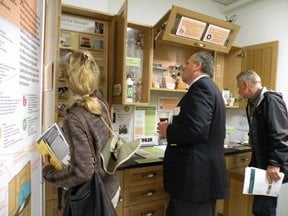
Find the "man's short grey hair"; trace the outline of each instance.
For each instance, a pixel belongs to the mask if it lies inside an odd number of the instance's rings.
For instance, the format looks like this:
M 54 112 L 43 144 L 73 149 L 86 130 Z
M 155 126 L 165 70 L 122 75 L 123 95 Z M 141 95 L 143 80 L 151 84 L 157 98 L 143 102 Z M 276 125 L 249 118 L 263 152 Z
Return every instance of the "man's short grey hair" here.
M 246 81 L 250 84 L 252 84 L 261 83 L 261 79 L 260 77 L 255 71 L 251 70 L 247 70 L 243 71 L 237 75 L 236 79 L 238 80 L 236 81 Z
M 200 51 L 196 53 L 195 57 L 197 62 L 201 63 L 201 71 L 206 74 L 213 78 L 215 65 L 213 56 L 209 53 L 204 51 Z

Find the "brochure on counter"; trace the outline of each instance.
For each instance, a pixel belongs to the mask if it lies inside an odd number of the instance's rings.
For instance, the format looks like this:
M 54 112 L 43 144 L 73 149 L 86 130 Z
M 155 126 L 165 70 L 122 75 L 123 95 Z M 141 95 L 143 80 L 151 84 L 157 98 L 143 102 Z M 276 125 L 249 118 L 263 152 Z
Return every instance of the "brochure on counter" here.
M 146 147 L 142 147 L 136 151 L 136 154 L 142 157 L 143 159 L 134 160 L 138 163 L 148 163 L 162 161 L 163 157 L 164 159 L 164 154 L 166 147 L 166 145 L 155 145 L 157 146 Z
M 70 157 L 69 154 L 69 146 L 61 130 L 57 124 L 58 123 L 54 123 L 53 125 L 48 128 L 45 132 L 41 134 L 37 141 L 37 149 L 40 153 L 42 155 L 49 155 L 51 164 L 58 170 L 62 169 L 65 164 L 68 164 L 68 161 Z

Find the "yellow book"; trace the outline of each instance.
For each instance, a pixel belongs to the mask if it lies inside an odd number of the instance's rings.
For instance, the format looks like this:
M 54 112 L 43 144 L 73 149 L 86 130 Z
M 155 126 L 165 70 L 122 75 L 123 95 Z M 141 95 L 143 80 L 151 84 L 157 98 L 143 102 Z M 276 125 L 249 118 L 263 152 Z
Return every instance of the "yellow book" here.
M 61 130 L 58 125 L 55 123 L 45 131 L 40 137 L 37 141 L 38 145 L 37 144 L 37 149 L 40 153 L 42 155 L 49 155 L 51 164 L 58 170 L 62 169 L 68 162 L 69 158 L 70 158 L 69 153 L 69 146 Z

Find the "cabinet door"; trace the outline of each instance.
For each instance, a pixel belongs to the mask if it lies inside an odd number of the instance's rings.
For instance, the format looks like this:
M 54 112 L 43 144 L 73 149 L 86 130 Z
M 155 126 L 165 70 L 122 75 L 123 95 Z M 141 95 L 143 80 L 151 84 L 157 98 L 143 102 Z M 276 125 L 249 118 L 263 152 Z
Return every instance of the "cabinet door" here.
M 116 51 L 115 55 L 116 66 L 114 71 L 113 94 L 113 104 L 148 104 L 150 99 L 150 91 L 151 80 L 150 82 L 152 63 L 152 28 L 149 26 L 143 26 L 130 23 L 128 24 L 126 19 L 127 15 L 127 9 L 124 4 L 116 20 L 117 34 Z
M 123 88 L 126 84 L 124 77 L 125 73 L 125 64 L 126 48 L 127 18 L 127 2 L 125 1 L 118 13 L 115 19 L 115 33 L 116 41 L 115 46 L 116 44 L 115 55 L 115 62 L 116 64 L 114 69 L 113 80 L 113 94 L 112 103 L 115 104 L 122 104 L 123 102 Z
M 221 83 L 221 75 L 223 80 L 223 88 L 229 89 L 233 97 L 240 100 L 236 102 L 239 103 L 239 107 L 245 107 L 247 101 L 240 98 L 238 91 L 236 78 L 237 74 L 244 70 L 251 69 L 256 71 L 260 76 L 262 80 L 263 85 L 271 89 L 275 89 L 276 77 L 277 61 L 278 45 L 278 41 L 271 42 L 253 45 L 245 47 L 232 47 L 229 53 L 225 54 L 217 52 L 216 55 L 216 78 L 218 83 Z
M 274 41 L 272 42 L 264 43 L 245 47 L 241 50 L 243 50 L 243 56 L 241 68 L 243 72 L 243 70 L 250 69 L 254 70 L 258 73 L 262 80 L 262 84 L 267 87 L 273 89 L 275 89 L 276 77 L 277 63 L 278 49 L 278 41 Z
M 238 169 L 236 172 L 230 171 L 228 173 L 229 177 L 230 193 L 230 199 L 226 199 L 224 203 L 224 215 L 235 216 L 253 216 L 252 212 L 253 196 L 249 195 L 243 195 L 242 191 L 243 189 L 244 174 L 243 173 L 239 173 Z
M 61 57 L 65 55 L 68 52 L 75 50 L 88 50 L 94 57 L 100 70 L 99 84 L 98 89 L 106 100 L 111 103 L 111 90 L 112 86 L 108 83 L 112 82 L 111 77 L 114 61 L 113 51 L 111 48 L 114 44 L 114 16 L 107 14 L 96 13 L 87 9 L 82 9 L 67 5 L 62 5 L 61 18 L 61 29 L 59 29 L 60 41 L 59 39 L 60 44 L 58 58 L 58 62 L 61 63 Z M 60 125 L 62 124 L 63 118 L 67 108 L 73 103 L 72 93 L 69 89 L 63 75 L 60 64 L 57 67 L 55 75 L 55 90 L 56 88 L 55 97 L 55 110 L 56 116 L 55 121 Z
M 133 82 L 133 89 L 132 94 L 129 99 L 128 90 L 128 84 L 127 82 L 123 89 L 124 103 L 148 103 L 150 99 L 150 87 L 151 83 L 150 76 L 151 78 L 152 58 L 152 28 L 149 26 L 143 26 L 135 24 L 128 23 L 126 43 L 126 55 L 125 66 L 126 72 L 124 78 L 126 81 L 129 76 Z

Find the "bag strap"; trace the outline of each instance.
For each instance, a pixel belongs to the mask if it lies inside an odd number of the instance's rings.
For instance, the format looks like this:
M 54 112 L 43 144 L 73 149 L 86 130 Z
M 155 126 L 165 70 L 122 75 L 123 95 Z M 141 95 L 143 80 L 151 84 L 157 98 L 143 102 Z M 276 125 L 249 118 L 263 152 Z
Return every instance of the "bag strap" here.
M 98 97 L 98 100 L 102 103 L 105 108 L 108 118 L 110 125 L 104 120 L 103 116 L 100 116 L 101 119 L 105 125 L 109 130 L 113 136 L 117 137 L 117 136 L 113 130 L 111 126 L 112 124 L 111 118 L 109 113 L 107 105 L 100 99 Z
M 88 138 L 89 145 L 92 156 L 92 159 L 94 167 L 95 172 L 98 174 L 100 173 L 100 168 L 101 164 L 99 159 L 99 163 L 97 163 L 96 151 L 95 151 L 93 143 L 93 139 L 88 127 L 87 123 L 83 116 L 81 112 L 79 112 L 79 109 L 75 108 L 73 108 L 68 111 L 74 113 L 79 119 L 82 125 L 84 126 L 86 134 L 87 134 Z
M 114 136 L 117 136 L 112 129 L 104 119 L 102 116 L 100 117 L 103 122 L 105 125 Z

